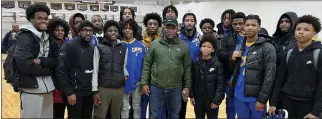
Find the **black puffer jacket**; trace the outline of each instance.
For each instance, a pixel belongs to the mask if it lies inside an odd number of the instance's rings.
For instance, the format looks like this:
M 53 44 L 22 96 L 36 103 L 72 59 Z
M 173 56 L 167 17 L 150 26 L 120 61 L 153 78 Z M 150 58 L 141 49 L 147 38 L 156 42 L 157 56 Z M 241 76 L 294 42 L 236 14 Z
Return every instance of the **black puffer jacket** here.
M 233 69 L 230 69 L 231 66 L 228 65 L 232 64 L 230 60 L 234 50 L 235 50 L 237 43 L 238 43 L 237 38 L 237 34 L 235 33 L 228 33 L 230 34 L 226 35 L 220 40 L 221 42 L 220 48 L 217 53 L 219 59 L 223 65 L 224 71 L 224 78 L 226 79 L 230 79 L 232 74 L 233 74 Z
M 192 70 L 192 89 L 190 97 L 193 98 L 201 98 L 198 96 L 205 94 L 208 99 L 211 103 L 220 104 L 224 98 L 225 96 L 225 81 L 223 75 L 223 68 L 217 57 L 218 56 L 213 56 L 209 61 L 201 60 L 203 59 L 199 58 L 193 63 Z M 200 86 L 201 82 L 202 83 L 206 82 L 204 86 Z
M 93 63 L 94 48 L 84 39 L 77 37 L 72 40 L 63 44 L 60 49 L 58 57 L 58 61 L 57 66 L 56 75 L 59 86 L 65 96 L 69 96 L 75 93 L 75 91 L 82 92 L 83 95 L 91 95 L 92 93 L 91 89 L 92 87 L 91 83 L 92 79 Z
M 294 34 L 296 19 L 297 21 L 297 14 L 293 12 L 287 12 L 283 14 L 282 14 L 277 23 L 277 25 L 275 33 L 273 35 L 273 40 L 271 41 L 276 50 L 277 58 L 277 66 L 281 65 L 280 64 L 280 59 L 285 55 L 288 50 L 294 48 L 296 44 L 295 33 Z M 286 16 L 290 18 L 291 22 L 291 27 L 288 33 L 284 33 L 280 30 L 279 26 L 281 18 L 283 17 Z
M 42 61 L 41 62 L 40 66 L 32 62 L 33 59 L 37 58 L 40 51 L 40 40 L 37 36 L 27 29 L 20 29 L 20 31 L 16 34 L 17 38 L 17 43 L 15 47 L 14 54 L 13 53 L 19 72 L 19 87 L 22 88 L 38 88 L 38 85 L 36 77 L 45 76 L 51 76 L 53 81 L 55 81 L 54 73 L 58 51 L 59 48 L 57 43 L 49 38 L 49 52 L 48 57 L 40 57 L 38 58 Z
M 119 88 L 124 87 L 125 83 L 124 65 L 126 61 L 127 57 L 126 56 L 127 49 L 118 39 L 118 43 L 114 45 L 108 41 L 104 40 L 97 46 L 97 47 L 99 51 L 99 61 L 98 80 L 98 86 L 100 87 L 115 88 Z
M 269 43 L 268 44 L 269 39 L 266 39 L 262 37 L 259 37 L 252 46 L 251 45 L 248 51 L 247 58 L 247 60 L 245 66 L 245 83 L 244 96 L 247 97 L 254 97 L 260 102 L 266 104 L 269 98 L 272 91 L 272 86 L 275 78 L 276 62 L 276 56 L 274 47 Z M 239 74 L 240 72 L 240 58 L 235 65 L 235 70 L 233 76 L 233 86 L 234 88 Z M 246 41 L 245 39 L 242 46 L 242 51 L 243 51 Z M 231 92 L 234 93 L 234 91 Z

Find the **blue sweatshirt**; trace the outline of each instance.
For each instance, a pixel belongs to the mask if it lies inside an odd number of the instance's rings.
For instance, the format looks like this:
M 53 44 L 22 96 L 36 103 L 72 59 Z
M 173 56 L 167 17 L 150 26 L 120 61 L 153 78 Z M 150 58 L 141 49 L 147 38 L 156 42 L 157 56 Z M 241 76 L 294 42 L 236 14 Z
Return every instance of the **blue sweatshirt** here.
M 135 39 L 133 41 L 129 42 L 127 42 L 123 41 L 122 44 L 126 46 L 128 50 L 128 56 L 126 68 L 129 74 L 128 80 L 126 82 L 124 89 L 124 93 L 127 94 L 128 94 L 132 92 L 137 89 L 137 82 L 141 80 L 141 74 L 144 58 L 146 50 L 145 46 L 142 42 Z
M 200 54 L 201 53 L 199 44 L 200 44 L 199 34 L 198 32 L 194 32 L 194 36 L 190 38 L 192 38 L 193 39 L 189 39 L 189 38 L 186 34 L 184 30 L 182 30 L 179 35 L 179 38 L 183 40 L 188 46 L 190 51 L 191 60 L 194 61 L 195 61 Z

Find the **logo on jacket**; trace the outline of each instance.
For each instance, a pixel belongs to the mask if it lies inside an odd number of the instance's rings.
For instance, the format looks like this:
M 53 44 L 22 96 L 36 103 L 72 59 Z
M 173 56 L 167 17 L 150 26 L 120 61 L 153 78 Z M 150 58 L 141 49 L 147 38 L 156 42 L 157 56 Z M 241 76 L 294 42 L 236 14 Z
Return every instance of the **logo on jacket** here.
M 307 61 L 306 64 L 310 64 L 314 62 L 311 61 Z
M 197 46 L 199 46 L 200 42 L 201 41 L 197 38 L 196 37 L 193 41 L 192 39 L 192 43 L 193 43 Z
M 214 70 L 214 68 L 210 68 L 209 72 L 215 71 Z

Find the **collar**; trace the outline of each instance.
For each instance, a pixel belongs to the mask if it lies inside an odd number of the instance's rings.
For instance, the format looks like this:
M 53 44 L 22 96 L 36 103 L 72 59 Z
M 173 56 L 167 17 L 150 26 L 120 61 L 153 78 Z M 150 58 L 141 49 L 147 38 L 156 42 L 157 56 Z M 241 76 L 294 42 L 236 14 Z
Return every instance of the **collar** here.
M 136 41 L 135 37 L 132 41 L 128 42 L 127 42 L 123 40 L 122 42 L 127 44 L 131 44 L 135 42 Z

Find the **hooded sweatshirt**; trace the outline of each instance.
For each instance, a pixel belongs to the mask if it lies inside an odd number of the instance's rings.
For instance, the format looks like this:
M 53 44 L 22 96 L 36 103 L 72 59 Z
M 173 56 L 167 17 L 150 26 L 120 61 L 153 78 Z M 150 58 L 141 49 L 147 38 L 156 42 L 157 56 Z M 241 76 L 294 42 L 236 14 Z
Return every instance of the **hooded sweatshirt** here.
M 321 49 L 322 51 L 322 46 L 320 42 L 313 41 L 311 45 L 308 46 L 301 51 L 299 49 L 297 46 L 295 47 L 289 56 L 288 63 L 286 63 L 286 56 L 283 57 L 280 69 L 277 73 L 277 77 L 270 105 L 272 106 L 276 106 L 280 104 L 281 94 L 289 98 L 294 101 L 300 101 L 298 102 L 305 101 L 313 101 L 315 102 L 311 112 L 310 113 L 318 117 L 322 111 L 322 86 L 321 84 L 322 72 L 321 68 L 322 64 L 322 55 L 321 50 L 318 56 L 317 65 L 317 69 L 315 69 L 314 62 L 313 53 L 315 49 Z
M 30 31 L 40 39 L 39 43 L 40 47 L 40 52 L 39 50 L 38 58 L 41 57 L 48 57 L 50 47 L 49 49 L 49 45 L 50 43 L 49 39 L 49 35 L 45 32 L 40 32 L 31 24 L 21 27 L 21 29 L 26 29 Z M 53 91 L 55 88 L 54 83 L 51 76 L 39 76 L 41 77 L 36 77 L 38 85 L 38 88 L 32 88 L 34 89 L 27 88 L 20 89 L 24 92 L 31 93 L 45 93 Z
M 76 15 L 82 17 L 84 21 L 85 19 L 85 17 L 80 13 L 76 13 L 72 15 L 69 20 L 70 31 L 71 33 L 70 32 L 71 37 L 70 35 L 69 39 L 72 39 L 79 34 L 78 33 L 76 26 L 75 28 L 74 20 L 76 16 Z
M 276 50 L 277 56 L 277 66 L 279 66 L 281 57 L 290 49 L 295 47 L 296 43 L 295 34 L 294 29 L 295 31 L 295 24 L 297 20 L 297 14 L 293 12 L 287 12 L 283 14 L 282 14 L 277 23 L 277 25 L 275 33 L 273 34 L 273 38 L 272 43 Z M 282 32 L 279 27 L 280 22 L 279 22 L 283 17 L 288 17 L 291 21 L 291 27 L 289 30 L 289 32 L 285 33 Z

